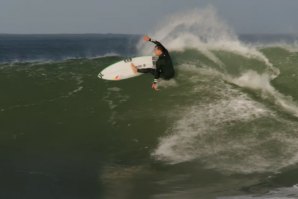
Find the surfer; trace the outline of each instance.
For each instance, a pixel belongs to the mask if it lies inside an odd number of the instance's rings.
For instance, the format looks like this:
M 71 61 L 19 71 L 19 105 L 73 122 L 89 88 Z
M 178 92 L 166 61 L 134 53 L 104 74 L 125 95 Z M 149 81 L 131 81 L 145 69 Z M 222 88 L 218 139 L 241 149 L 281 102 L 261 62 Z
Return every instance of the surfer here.
M 145 35 L 144 37 L 144 41 L 148 42 L 149 41 L 155 44 L 154 53 L 158 58 L 157 62 L 156 63 L 156 69 L 149 68 L 143 69 L 138 69 L 132 62 L 131 64 L 132 70 L 136 73 L 150 73 L 154 75 L 154 80 L 152 84 L 152 88 L 155 90 L 158 90 L 158 79 L 161 78 L 167 80 L 174 78 L 175 72 L 170 55 L 167 49 L 159 42 L 151 39 L 149 36 Z

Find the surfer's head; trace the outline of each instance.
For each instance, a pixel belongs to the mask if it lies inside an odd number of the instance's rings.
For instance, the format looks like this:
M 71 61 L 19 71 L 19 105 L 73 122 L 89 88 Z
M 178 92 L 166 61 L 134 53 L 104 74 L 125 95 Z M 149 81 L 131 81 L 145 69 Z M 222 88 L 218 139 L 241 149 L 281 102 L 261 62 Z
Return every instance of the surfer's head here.
M 158 46 L 155 46 L 154 50 L 154 54 L 157 56 L 161 56 L 163 53 L 163 48 L 161 46 L 157 45 Z

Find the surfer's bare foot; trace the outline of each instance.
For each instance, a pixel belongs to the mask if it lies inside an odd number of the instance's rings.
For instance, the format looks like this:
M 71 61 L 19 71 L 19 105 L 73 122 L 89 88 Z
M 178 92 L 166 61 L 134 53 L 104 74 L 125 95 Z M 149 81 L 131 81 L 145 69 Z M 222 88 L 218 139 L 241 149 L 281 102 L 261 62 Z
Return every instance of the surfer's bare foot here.
M 131 62 L 131 67 L 134 73 L 137 74 L 138 72 L 137 71 L 137 67 L 132 63 Z

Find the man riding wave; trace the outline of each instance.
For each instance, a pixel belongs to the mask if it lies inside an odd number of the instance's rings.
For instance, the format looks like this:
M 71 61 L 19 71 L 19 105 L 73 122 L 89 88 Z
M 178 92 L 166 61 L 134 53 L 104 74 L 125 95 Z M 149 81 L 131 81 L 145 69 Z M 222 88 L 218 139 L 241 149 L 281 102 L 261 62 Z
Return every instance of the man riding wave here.
M 175 76 L 175 72 L 170 55 L 167 49 L 159 42 L 151 39 L 149 36 L 145 35 L 144 37 L 144 41 L 148 42 L 149 41 L 155 44 L 154 53 L 158 58 L 157 62 L 156 63 L 156 69 L 151 68 L 139 69 L 132 63 L 131 64 L 132 70 L 136 73 L 150 73 L 154 75 L 154 80 L 152 84 L 152 88 L 155 90 L 158 90 L 158 79 L 161 78 L 165 80 L 167 80 L 171 79 Z

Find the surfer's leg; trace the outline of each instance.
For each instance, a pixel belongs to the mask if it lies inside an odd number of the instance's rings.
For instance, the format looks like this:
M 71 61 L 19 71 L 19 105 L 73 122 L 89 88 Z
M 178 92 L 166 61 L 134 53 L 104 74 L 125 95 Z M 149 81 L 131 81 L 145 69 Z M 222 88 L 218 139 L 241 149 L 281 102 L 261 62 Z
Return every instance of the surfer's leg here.
M 131 62 L 131 67 L 134 73 L 137 74 L 138 72 L 138 70 L 136 66 L 132 63 Z
M 137 69 L 137 72 L 142 73 L 150 73 L 154 75 L 155 73 L 155 69 L 151 68 L 145 68 L 143 69 Z
M 131 62 L 131 67 L 133 71 L 135 74 L 138 73 L 150 73 L 154 75 L 155 73 L 155 69 L 151 68 L 147 68 L 139 69 L 132 63 Z

